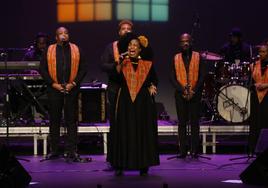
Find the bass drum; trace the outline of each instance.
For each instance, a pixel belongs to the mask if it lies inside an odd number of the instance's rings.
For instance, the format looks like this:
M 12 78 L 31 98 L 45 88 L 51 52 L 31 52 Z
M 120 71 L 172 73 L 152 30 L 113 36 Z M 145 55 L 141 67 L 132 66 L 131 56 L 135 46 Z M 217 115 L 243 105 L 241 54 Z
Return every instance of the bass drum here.
M 239 85 L 233 85 L 235 84 L 231 85 L 228 85 L 221 87 L 217 95 L 216 96 L 216 100 L 217 110 L 220 116 L 225 120 L 231 123 L 241 123 L 245 121 L 249 118 L 250 114 L 250 93 L 248 89 L 243 86 Z

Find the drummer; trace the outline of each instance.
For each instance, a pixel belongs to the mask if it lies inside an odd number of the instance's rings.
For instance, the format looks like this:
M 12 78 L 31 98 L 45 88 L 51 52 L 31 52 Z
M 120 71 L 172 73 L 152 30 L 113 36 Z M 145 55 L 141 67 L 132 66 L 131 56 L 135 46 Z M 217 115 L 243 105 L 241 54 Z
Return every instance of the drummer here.
M 233 28 L 229 34 L 229 41 L 224 44 L 219 53 L 224 57 L 224 61 L 227 62 L 232 63 L 230 64 L 236 63 L 237 65 L 241 62 L 249 62 L 250 60 L 251 54 L 250 45 L 249 45 L 245 42 L 242 40 L 242 36 L 243 36 L 241 31 L 240 28 Z

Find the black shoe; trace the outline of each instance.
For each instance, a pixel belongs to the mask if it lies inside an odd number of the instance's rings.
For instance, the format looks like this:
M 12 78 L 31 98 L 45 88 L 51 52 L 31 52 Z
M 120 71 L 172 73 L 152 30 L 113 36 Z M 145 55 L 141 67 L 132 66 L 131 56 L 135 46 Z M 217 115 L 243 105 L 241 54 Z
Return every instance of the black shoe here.
M 60 158 L 60 154 L 52 152 L 53 153 L 48 153 L 50 154 L 46 155 L 45 159 L 50 160 L 56 159 Z
M 141 169 L 140 170 L 140 176 L 144 176 L 142 177 L 148 176 L 148 168 L 143 168 Z
M 106 168 L 102 170 L 105 171 L 114 171 L 115 170 L 113 166 L 112 167 L 110 163 L 108 163 Z
M 115 176 L 122 176 L 123 174 L 123 170 L 121 169 L 116 169 L 115 172 Z
M 75 152 L 71 153 L 68 153 L 64 155 L 66 162 L 75 162 L 84 163 L 91 162 L 92 160 L 92 158 L 91 157 L 85 158 L 81 158 L 79 154 Z
M 77 161 L 80 157 L 78 153 L 74 152 L 69 152 L 64 154 L 64 159 L 65 157 L 66 162 L 73 162 Z
M 176 157 L 180 159 L 185 159 L 187 155 L 185 154 L 181 154 Z
M 199 156 L 198 153 L 194 153 L 196 152 L 192 153 L 191 154 L 192 158 L 197 159 L 198 159 Z
M 248 157 L 250 158 L 254 158 L 254 153 L 250 153 L 252 152 L 248 153 Z

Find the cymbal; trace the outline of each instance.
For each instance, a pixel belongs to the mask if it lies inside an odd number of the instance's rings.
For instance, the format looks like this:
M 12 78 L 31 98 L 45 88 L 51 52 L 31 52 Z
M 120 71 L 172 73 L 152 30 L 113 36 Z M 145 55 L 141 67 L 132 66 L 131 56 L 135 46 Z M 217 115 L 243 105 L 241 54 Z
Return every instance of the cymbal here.
M 221 60 L 224 58 L 220 55 L 212 52 L 204 51 L 202 52 L 200 52 L 202 58 L 206 60 L 217 61 Z

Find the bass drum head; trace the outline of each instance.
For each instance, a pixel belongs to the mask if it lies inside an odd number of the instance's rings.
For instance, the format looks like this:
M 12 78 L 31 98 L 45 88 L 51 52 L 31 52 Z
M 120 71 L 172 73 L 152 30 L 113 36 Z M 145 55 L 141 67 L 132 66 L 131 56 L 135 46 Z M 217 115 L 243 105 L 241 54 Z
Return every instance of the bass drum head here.
M 220 116 L 224 119 L 229 122 L 236 123 L 244 122 L 245 121 L 249 118 L 250 114 L 250 93 L 248 89 L 242 86 L 238 85 L 228 85 L 220 88 L 218 95 L 216 96 L 217 102 L 217 110 Z

